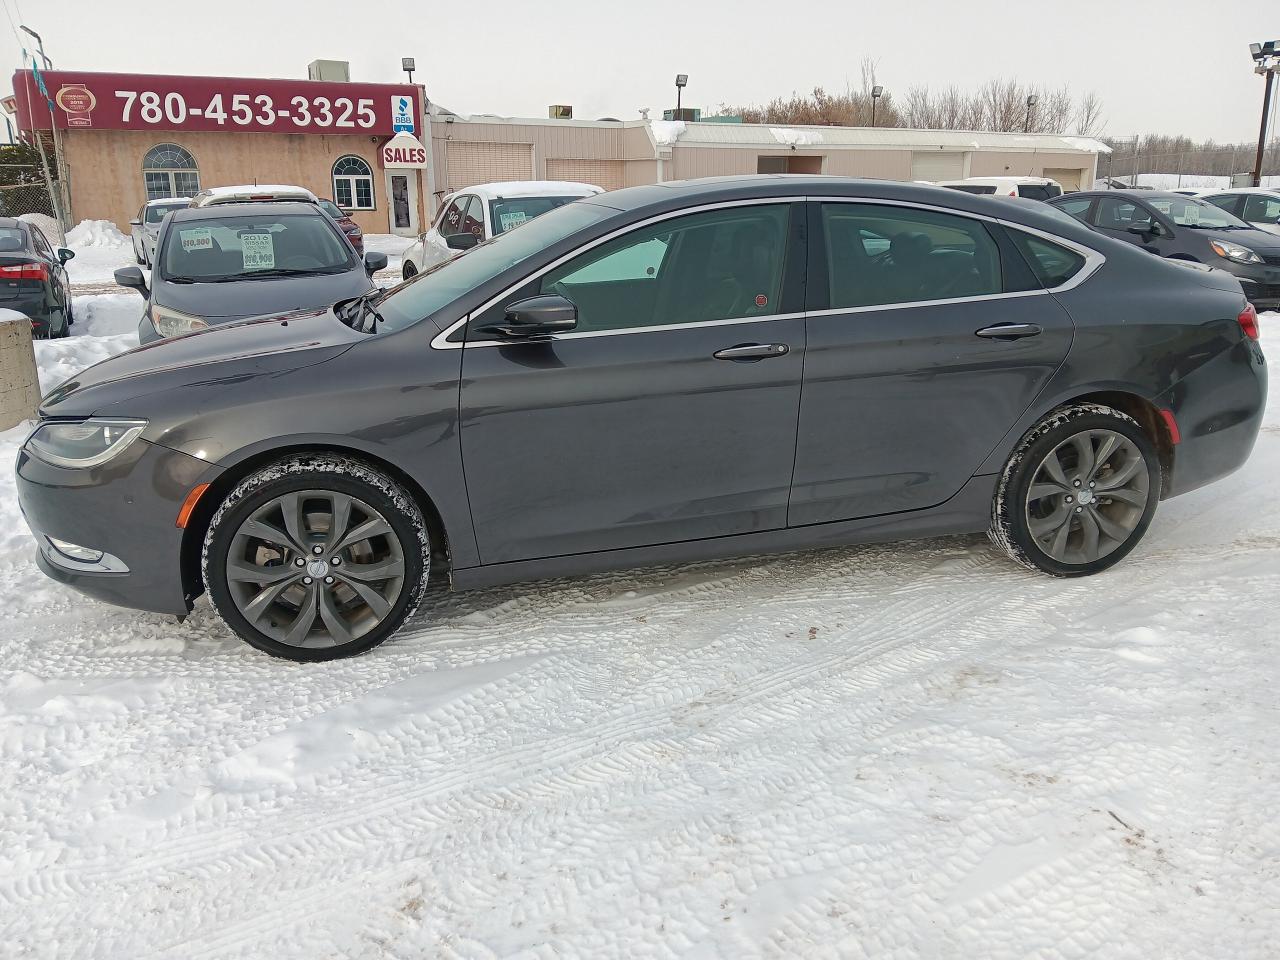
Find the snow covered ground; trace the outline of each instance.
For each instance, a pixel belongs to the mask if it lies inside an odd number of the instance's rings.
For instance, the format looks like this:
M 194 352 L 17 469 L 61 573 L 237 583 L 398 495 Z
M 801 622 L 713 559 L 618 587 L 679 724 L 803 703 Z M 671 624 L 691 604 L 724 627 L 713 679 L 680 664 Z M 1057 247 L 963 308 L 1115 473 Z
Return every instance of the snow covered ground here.
M 1233 958 L 1275 957 L 1280 921 L 1280 389 L 1250 464 L 1224 482 L 1163 504 L 1145 541 L 1120 567 L 1094 578 L 1060 582 L 1002 560 L 980 536 L 662 569 L 435 597 L 401 636 L 359 660 L 301 666 L 271 659 L 228 637 L 202 600 L 186 623 L 94 604 L 37 573 L 6 468 L 0 483 L 0 957 L 482 958 L 517 957 Z M 60 371 L 126 343 L 123 308 L 105 299 L 94 312 L 107 335 L 40 345 L 42 366 Z M 1280 313 L 1262 318 L 1273 382 L 1280 382 Z M 23 431 L 0 434 L 0 461 L 11 463 Z

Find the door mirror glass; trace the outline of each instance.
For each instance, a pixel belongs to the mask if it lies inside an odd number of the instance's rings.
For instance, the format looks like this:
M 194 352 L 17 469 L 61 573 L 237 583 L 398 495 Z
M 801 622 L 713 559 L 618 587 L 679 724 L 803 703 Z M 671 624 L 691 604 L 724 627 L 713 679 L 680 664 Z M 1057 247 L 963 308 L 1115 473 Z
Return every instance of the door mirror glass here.
M 62 247 L 64 248 L 58 248 L 57 255 L 60 262 L 64 264 L 75 257 L 76 255 L 74 251 L 68 248 Z
M 142 224 L 140 219 L 132 219 L 129 224 L 133 227 L 140 227 Z
M 1155 225 L 1149 221 L 1144 221 L 1131 224 L 1126 228 L 1129 233 L 1144 237 L 1150 235 L 1156 235 Z
M 147 285 L 145 277 L 138 266 L 128 266 L 114 271 L 114 279 L 117 285 L 140 291 L 143 295 L 147 295 Z
M 506 308 L 504 321 L 481 328 L 480 333 L 515 339 L 537 338 L 572 331 L 577 325 L 577 308 L 575 304 L 560 295 L 542 295 L 528 298 L 511 304 Z
M 449 235 L 445 238 L 447 246 L 452 249 L 459 250 L 468 250 L 476 246 L 479 241 L 477 237 L 472 233 L 468 232 L 462 232 Z

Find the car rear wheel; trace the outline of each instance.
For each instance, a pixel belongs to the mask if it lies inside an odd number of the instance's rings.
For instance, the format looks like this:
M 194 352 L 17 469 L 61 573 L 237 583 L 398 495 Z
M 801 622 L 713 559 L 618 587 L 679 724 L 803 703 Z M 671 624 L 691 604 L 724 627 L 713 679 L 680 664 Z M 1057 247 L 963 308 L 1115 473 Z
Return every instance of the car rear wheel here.
M 416 503 L 397 483 L 361 462 L 340 456 L 309 454 L 290 458 L 260 469 L 237 485 L 215 513 L 205 540 L 203 556 L 204 577 L 213 605 L 226 624 L 249 644 L 272 655 L 298 661 L 330 660 L 365 652 L 392 635 L 421 602 L 429 573 L 430 547 L 425 521 Z
M 1057 576 L 1079 576 L 1099 572 L 1117 563 L 1139 543 L 1154 515 L 1161 489 L 1160 465 L 1154 444 L 1137 422 L 1122 412 L 1098 404 L 1075 404 L 1055 410 L 1025 436 L 1004 469 L 993 506 L 990 539 L 1021 564 Z
M 403 280 L 408 280 L 415 276 L 418 272 L 412 261 L 404 260 L 402 267 L 402 276 Z

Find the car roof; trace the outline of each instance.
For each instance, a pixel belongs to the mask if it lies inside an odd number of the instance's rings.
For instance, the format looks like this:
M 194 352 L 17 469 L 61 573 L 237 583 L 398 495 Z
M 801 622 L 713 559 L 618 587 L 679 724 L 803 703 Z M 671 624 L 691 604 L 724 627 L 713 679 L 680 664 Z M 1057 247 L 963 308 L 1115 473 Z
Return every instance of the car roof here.
M 1124 199 L 1148 201 L 1154 199 L 1177 200 L 1200 199 L 1171 191 L 1143 190 L 1123 190 L 1109 189 L 1101 190 L 1078 191 L 1052 199 L 1047 202 L 1054 203 L 1070 199 L 1078 199 L 1084 197 L 1119 197 Z
M 9 229 L 17 228 L 25 224 L 24 222 L 16 218 L 8 217 L 0 217 L 0 228 Z
M 1280 186 L 1264 187 L 1251 187 L 1217 188 L 1210 188 L 1205 191 L 1203 195 L 1213 195 L 1247 193 L 1258 193 L 1265 194 L 1280 195 Z
M 191 198 L 185 197 L 168 197 L 149 200 L 145 203 L 146 207 L 169 205 L 189 205 Z
M 315 204 L 305 201 L 291 201 L 260 201 L 230 202 L 202 207 L 190 207 L 174 211 L 170 216 L 174 222 L 183 222 L 206 219 L 217 219 L 236 216 L 273 214 L 278 215 L 309 215 L 327 217 Z
M 1024 176 L 993 176 L 991 177 L 973 177 L 936 181 L 938 185 L 980 184 L 1043 185 L 1058 182 L 1051 178 Z
M 582 197 L 597 195 L 604 192 L 602 187 L 587 183 L 568 181 L 503 181 L 472 185 L 452 192 L 451 196 L 467 193 L 478 194 L 490 200 L 511 197 L 552 196 L 577 195 Z

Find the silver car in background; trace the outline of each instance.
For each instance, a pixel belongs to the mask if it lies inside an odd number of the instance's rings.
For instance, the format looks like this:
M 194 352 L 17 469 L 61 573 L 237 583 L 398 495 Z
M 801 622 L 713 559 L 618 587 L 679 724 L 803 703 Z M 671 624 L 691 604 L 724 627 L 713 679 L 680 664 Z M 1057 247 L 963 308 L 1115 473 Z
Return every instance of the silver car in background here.
M 136 218 L 130 221 L 134 256 L 138 264 L 150 267 L 153 262 L 160 226 L 166 214 L 174 210 L 186 208 L 191 202 L 189 198 L 181 197 L 152 199 L 141 207 Z

